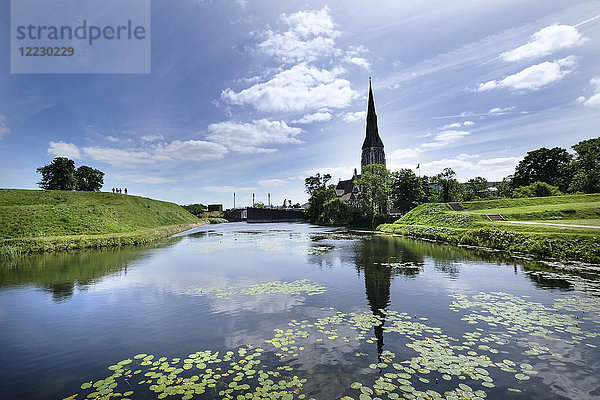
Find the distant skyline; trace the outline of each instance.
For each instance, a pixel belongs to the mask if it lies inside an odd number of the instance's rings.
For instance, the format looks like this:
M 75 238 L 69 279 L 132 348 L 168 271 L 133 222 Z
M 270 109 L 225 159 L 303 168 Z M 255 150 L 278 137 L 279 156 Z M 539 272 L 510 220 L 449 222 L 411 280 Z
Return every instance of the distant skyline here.
M 281 205 L 284 199 L 305 203 L 304 178 L 319 172 L 333 174 L 332 184 L 351 177 L 354 168 L 360 168 L 361 145 L 364 138 L 369 76 L 372 80 L 379 127 L 389 170 L 419 167 L 420 175 L 434 175 L 451 166 L 461 182 L 479 175 L 493 182 L 507 176 L 528 151 L 559 146 L 568 149 L 577 142 L 600 136 L 600 1 L 514 1 L 490 2 L 460 1 L 371 1 L 356 3 L 344 1 L 283 1 L 211 0 L 151 1 L 151 74 L 10 74 L 10 0 L 0 1 L 4 63 L 0 64 L 0 187 L 38 189 L 36 169 L 60 155 L 106 172 L 103 191 L 126 187 L 131 194 L 179 203 L 219 203 L 232 208 L 234 191 L 237 205 L 251 205 L 253 192 L 264 203 L 271 192 L 272 204 Z

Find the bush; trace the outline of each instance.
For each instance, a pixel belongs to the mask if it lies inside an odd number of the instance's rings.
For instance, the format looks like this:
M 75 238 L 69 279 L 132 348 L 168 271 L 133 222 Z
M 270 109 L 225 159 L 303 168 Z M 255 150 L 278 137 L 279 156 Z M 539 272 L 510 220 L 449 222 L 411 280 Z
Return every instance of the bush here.
M 557 187 L 544 182 L 537 181 L 530 185 L 526 186 L 521 186 L 514 189 L 513 193 L 513 197 L 519 198 L 528 197 L 539 197 L 558 196 L 563 194 Z
M 323 206 L 323 210 L 319 217 L 318 221 L 320 224 L 331 225 L 347 225 L 351 221 L 352 217 L 352 209 L 349 205 L 339 198 L 336 197 L 325 202 Z

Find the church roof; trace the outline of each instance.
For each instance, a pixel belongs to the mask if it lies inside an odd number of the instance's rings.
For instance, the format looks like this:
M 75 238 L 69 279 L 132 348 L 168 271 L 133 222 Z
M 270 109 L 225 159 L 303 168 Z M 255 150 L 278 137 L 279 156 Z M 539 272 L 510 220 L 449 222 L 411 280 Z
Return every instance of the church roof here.
M 369 81 L 369 91 L 368 106 L 366 132 L 366 136 L 362 146 L 362 150 L 374 147 L 379 147 L 383 148 L 384 145 L 379 135 L 378 129 L 377 118 L 374 102 L 371 81 Z

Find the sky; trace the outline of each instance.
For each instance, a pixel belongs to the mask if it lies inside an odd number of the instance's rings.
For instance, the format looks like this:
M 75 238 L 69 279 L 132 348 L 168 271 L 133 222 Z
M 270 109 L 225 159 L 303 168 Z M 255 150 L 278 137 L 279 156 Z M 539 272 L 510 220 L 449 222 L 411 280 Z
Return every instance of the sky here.
M 355 1 L 151 0 L 151 72 L 147 74 L 10 74 L 10 1 L 0 0 L 0 50 L 3 55 L 0 65 L 0 188 L 37 189 L 40 176 L 35 170 L 60 155 L 105 172 L 103 192 L 115 187 L 128 188 L 128 193 L 178 203 L 220 203 L 230 209 L 236 192 L 236 206 L 251 205 L 253 192 L 256 200 L 281 205 L 284 199 L 305 203 L 304 178 L 317 173 L 331 173 L 333 182 L 351 178 L 354 168 L 360 168 L 361 145 L 364 138 L 369 76 L 372 81 L 380 135 L 384 143 L 388 169 L 411 168 L 421 175 L 434 175 L 451 166 L 461 182 L 480 175 L 492 182 L 508 176 L 527 152 L 543 147 L 569 148 L 580 141 L 600 136 L 600 1 L 509 0 L 493 1 Z

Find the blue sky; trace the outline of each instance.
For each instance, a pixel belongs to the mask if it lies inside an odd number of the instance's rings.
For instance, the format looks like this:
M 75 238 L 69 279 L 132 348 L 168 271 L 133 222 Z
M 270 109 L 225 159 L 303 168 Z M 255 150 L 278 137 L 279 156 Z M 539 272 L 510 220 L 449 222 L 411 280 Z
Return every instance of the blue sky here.
M 106 172 L 104 190 L 126 186 L 130 193 L 178 203 L 221 203 L 231 208 L 235 191 L 238 205 L 250 204 L 254 192 L 258 201 L 266 202 L 268 192 L 277 206 L 285 199 L 304 203 L 304 178 L 317 172 L 333 174 L 334 180 L 351 178 L 353 168 L 360 166 L 360 148 L 364 137 L 368 76 L 372 76 L 380 132 L 390 170 L 420 166 L 420 173 L 431 175 L 451 166 L 462 182 L 477 175 L 496 181 L 509 174 L 526 152 L 542 147 L 569 147 L 579 141 L 600 136 L 600 19 L 600 1 L 362 1 L 270 1 L 212 0 L 151 1 L 151 74 L 10 74 L 9 0 L 0 1 L 2 63 L 0 67 L 0 187 L 35 189 L 40 176 L 34 170 L 60 155 L 72 158 L 77 165 L 88 165 Z

